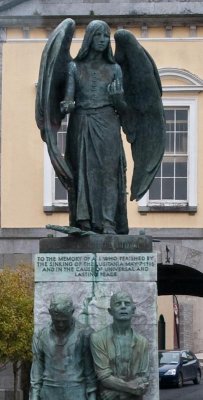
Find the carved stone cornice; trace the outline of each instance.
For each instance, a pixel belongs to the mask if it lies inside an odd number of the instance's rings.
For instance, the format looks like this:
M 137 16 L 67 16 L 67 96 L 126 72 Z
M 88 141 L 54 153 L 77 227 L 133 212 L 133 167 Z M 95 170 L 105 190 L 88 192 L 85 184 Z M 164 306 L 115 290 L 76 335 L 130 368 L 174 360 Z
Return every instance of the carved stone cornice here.
M 10 8 L 14 7 L 19 4 L 23 2 L 24 2 L 29 0 L 0 0 L 0 12 L 3 11 L 8 10 Z
M 189 26 L 192 24 L 196 26 L 203 26 L 203 16 L 197 15 L 184 16 L 180 15 L 158 15 L 154 16 L 148 15 L 141 16 L 141 15 L 134 16 L 128 15 L 124 15 L 120 16 L 116 15 L 101 16 L 111 26 L 123 26 L 123 28 L 127 29 L 135 25 L 141 27 L 145 24 L 149 27 L 157 26 L 161 26 L 165 27 L 169 25 L 178 26 Z M 22 16 L 2 16 L 0 10 L 0 24 L 2 28 L 17 27 L 22 28 L 23 26 L 27 26 L 31 28 L 51 28 L 56 27 L 64 18 L 64 16 L 53 15 L 53 16 L 26 15 Z M 74 18 L 76 25 L 85 26 L 94 18 L 89 15 L 74 15 L 69 17 Z M 97 19 L 97 16 L 94 17 Z
M 187 19 L 196 16 L 202 23 L 203 15 L 202 0 L 126 0 L 122 1 L 112 0 L 76 0 L 78 1 L 68 0 L 0 0 L 0 23 L 2 18 L 28 18 L 32 16 L 37 16 L 42 19 L 52 17 L 56 17 L 64 19 L 68 16 L 74 18 L 95 19 L 93 18 L 118 19 L 128 18 L 135 19 L 138 23 L 140 18 L 144 24 L 147 17 L 156 19 L 159 18 L 165 19 L 166 25 L 178 17 L 183 24 L 185 18 Z M 197 25 L 196 22 L 191 21 L 193 25 Z

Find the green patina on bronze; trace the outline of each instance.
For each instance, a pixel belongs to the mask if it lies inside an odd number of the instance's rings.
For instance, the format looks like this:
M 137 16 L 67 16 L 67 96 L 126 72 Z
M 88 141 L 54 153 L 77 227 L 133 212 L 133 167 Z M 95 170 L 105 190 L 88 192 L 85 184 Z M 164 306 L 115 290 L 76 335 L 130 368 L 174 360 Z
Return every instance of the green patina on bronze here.
M 43 139 L 46 143 L 52 163 L 58 177 L 68 191 L 70 214 L 70 225 L 84 230 L 107 234 L 128 234 L 128 228 L 126 201 L 126 164 L 121 135 L 121 126 L 131 146 L 134 168 L 131 187 L 131 200 L 139 200 L 146 192 L 150 186 L 158 170 L 164 152 L 165 134 L 165 126 L 163 108 L 161 100 L 161 85 L 159 75 L 155 64 L 152 58 L 138 42 L 132 33 L 125 30 L 118 30 L 115 35 L 116 48 L 114 57 L 112 51 L 110 41 L 110 27 L 103 21 L 93 21 L 87 26 L 83 42 L 78 54 L 73 61 L 70 55 L 70 48 L 75 26 L 74 21 L 66 18 L 55 30 L 50 37 L 43 52 L 39 77 L 36 104 L 36 120 Z M 62 157 L 57 147 L 56 134 L 66 113 L 70 114 L 67 135 L 65 157 Z
M 45 228 L 53 230 L 70 235 L 82 237 L 82 236 L 86 236 L 95 235 L 95 232 L 92 231 L 82 230 L 79 228 L 72 226 L 62 226 L 49 224 L 45 226 L 47 227 Z
M 51 323 L 34 335 L 33 342 L 33 360 L 31 372 L 31 383 L 30 400 L 56 400 L 60 399 L 67 400 L 96 400 L 96 376 L 94 371 L 89 341 L 91 331 L 90 328 L 82 324 L 73 318 L 74 307 L 70 298 L 65 294 L 57 294 L 52 297 L 50 304 L 49 311 L 51 318 Z
M 99 383 L 99 392 L 101 400 L 117 400 L 121 399 L 126 400 L 142 400 L 149 386 L 149 358 L 148 343 L 146 339 L 134 331 L 131 326 L 131 322 L 135 308 L 132 298 L 128 293 L 122 292 L 117 292 L 111 298 L 109 312 L 113 318 L 113 323 L 101 330 L 91 335 L 91 348 L 94 361 L 95 369 Z
M 73 318 L 74 307 L 71 298 L 64 293 L 53 295 L 50 302 L 49 311 L 52 321 L 33 336 L 33 360 L 31 372 L 31 381 L 30 400 L 43 400 L 50 399 L 55 400 L 59 398 L 66 400 L 94 400 L 98 399 L 103 400 L 142 400 L 149 386 L 149 360 L 148 341 L 132 329 L 131 323 L 135 308 L 132 297 L 128 293 L 120 291 L 111 296 L 109 312 L 113 318 L 112 324 L 97 332 L 93 333 L 89 327 L 80 323 Z M 87 303 L 91 299 L 86 299 Z M 99 397 L 95 396 L 97 392 Z

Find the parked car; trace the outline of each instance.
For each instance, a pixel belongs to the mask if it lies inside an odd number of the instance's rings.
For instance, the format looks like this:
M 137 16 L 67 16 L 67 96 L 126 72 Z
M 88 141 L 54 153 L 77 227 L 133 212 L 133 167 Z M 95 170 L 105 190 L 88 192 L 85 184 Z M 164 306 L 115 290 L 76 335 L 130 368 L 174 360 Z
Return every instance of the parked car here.
M 201 367 L 199 362 L 197 358 L 191 351 L 185 350 L 173 350 L 169 351 L 163 350 L 165 351 L 159 351 L 159 380 L 160 386 L 165 385 L 175 385 L 179 388 L 183 387 L 184 382 L 192 380 L 194 384 L 199 384 L 201 379 Z

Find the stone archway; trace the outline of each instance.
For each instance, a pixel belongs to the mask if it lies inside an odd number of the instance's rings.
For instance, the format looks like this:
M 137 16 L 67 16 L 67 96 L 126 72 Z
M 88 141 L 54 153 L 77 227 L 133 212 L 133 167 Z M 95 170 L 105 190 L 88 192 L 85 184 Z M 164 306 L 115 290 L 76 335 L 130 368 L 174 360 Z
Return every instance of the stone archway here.
M 158 294 L 161 295 L 177 294 L 203 297 L 203 251 L 201 251 L 191 247 L 182 246 L 181 244 L 175 244 L 169 241 L 167 242 L 158 242 L 153 244 L 153 251 L 157 251 L 158 273 Z
M 157 252 L 158 266 L 158 275 L 157 279 L 158 293 L 159 296 L 170 295 L 178 295 L 178 300 L 179 304 L 178 311 L 178 329 L 181 347 L 189 348 L 198 353 L 202 349 L 203 341 L 203 335 L 201 334 L 203 327 L 203 320 L 200 312 L 203 302 L 200 298 L 203 298 L 203 253 L 200 249 L 202 244 L 198 243 L 195 243 L 196 247 L 199 246 L 199 248 L 188 247 L 181 245 L 181 243 L 174 244 L 174 242 L 166 241 L 168 242 L 158 242 L 154 243 L 153 250 Z

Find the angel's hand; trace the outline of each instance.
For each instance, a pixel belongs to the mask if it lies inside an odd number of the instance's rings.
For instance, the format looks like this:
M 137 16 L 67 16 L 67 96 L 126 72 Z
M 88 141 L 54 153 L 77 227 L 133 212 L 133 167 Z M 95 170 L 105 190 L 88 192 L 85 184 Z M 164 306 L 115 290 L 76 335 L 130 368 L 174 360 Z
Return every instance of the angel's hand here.
M 74 110 L 75 106 L 74 102 L 69 100 L 63 100 L 65 101 L 61 101 L 60 104 L 60 109 L 62 114 L 66 114 L 70 113 Z
M 124 99 L 124 92 L 123 88 L 122 83 L 119 79 L 114 79 L 112 83 L 108 85 L 107 89 L 108 91 L 108 93 L 113 104 L 113 105 L 117 111 L 122 113 L 125 109 L 126 109 L 127 105 Z
M 111 97 L 116 97 L 124 95 L 122 94 L 124 93 L 122 84 L 120 80 L 118 79 L 114 79 L 112 83 L 108 85 L 108 92 Z

